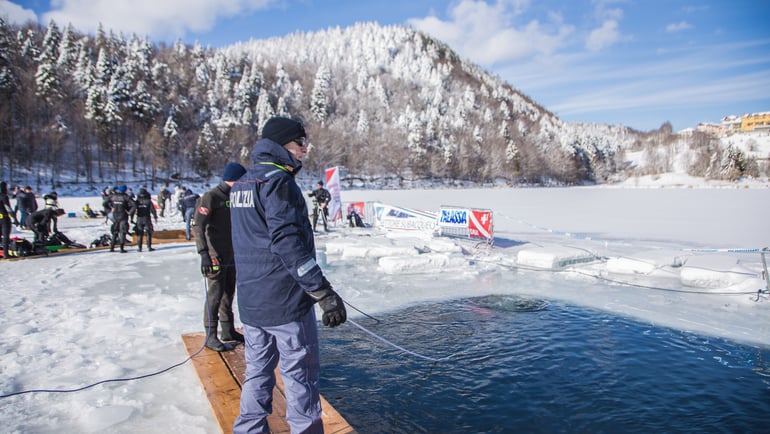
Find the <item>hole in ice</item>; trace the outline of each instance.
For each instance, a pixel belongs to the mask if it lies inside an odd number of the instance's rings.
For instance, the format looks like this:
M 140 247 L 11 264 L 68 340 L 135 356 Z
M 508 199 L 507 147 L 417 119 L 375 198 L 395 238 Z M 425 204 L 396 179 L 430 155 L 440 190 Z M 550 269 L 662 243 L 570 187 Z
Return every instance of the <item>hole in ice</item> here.
M 549 301 L 518 295 L 489 295 L 485 296 L 471 298 L 470 301 L 480 307 L 492 310 L 511 312 L 532 312 L 546 309 L 549 304 Z

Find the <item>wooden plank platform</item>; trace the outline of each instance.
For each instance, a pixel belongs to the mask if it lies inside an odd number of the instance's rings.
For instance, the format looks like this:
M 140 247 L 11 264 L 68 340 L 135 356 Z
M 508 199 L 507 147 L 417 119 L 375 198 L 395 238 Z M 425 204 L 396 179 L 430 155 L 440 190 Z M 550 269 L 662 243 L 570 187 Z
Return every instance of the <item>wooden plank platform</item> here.
M 231 433 L 233 424 L 239 413 L 239 404 L 242 384 L 244 380 L 245 368 L 244 345 L 238 345 L 234 350 L 220 353 L 205 348 L 191 359 L 221 430 L 225 434 Z M 286 402 L 283 383 L 277 368 L 276 371 L 276 386 L 273 393 L 273 414 L 267 418 L 272 434 L 290 433 L 290 429 L 285 419 L 286 409 Z M 325 434 L 349 434 L 357 432 L 347 422 L 325 399 L 321 396 L 322 416 Z M 193 355 L 202 348 L 206 337 L 204 332 L 182 334 L 182 339 L 189 355 Z
M 186 240 L 185 229 L 178 229 L 176 230 L 155 230 L 152 236 L 153 244 L 173 243 L 182 242 L 194 242 L 194 235 L 190 240 Z M 132 245 L 138 243 L 138 235 L 131 233 L 130 236 Z M 146 244 L 146 236 L 144 242 Z
M 156 230 L 153 234 L 153 245 L 173 243 L 194 243 L 194 238 L 191 240 L 186 240 L 184 228 L 177 230 Z M 78 248 L 70 247 L 49 251 L 47 255 L 42 254 L 22 257 L 18 257 L 2 258 L 2 251 L 0 248 L 0 260 L 9 260 L 13 261 L 17 260 L 41 258 L 51 256 L 58 256 L 66 254 L 109 249 L 109 246 Z M 126 247 L 136 249 L 138 238 L 135 234 L 129 234 L 126 240 Z M 146 248 L 146 239 L 142 246 Z M 33 240 L 29 239 L 30 243 Z

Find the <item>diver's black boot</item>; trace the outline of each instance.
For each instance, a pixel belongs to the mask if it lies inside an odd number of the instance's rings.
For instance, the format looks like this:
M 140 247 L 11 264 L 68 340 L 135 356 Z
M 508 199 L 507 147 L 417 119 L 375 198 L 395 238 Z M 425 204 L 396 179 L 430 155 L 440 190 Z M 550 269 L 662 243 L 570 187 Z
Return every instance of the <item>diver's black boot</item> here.
M 152 246 L 152 236 L 153 235 L 149 234 L 147 236 L 147 241 L 148 251 L 150 251 L 150 252 L 155 250 Z
M 210 349 L 214 351 L 219 352 L 227 351 L 230 349 L 222 342 L 217 338 L 217 327 L 206 327 L 206 337 L 205 346 Z
M 243 343 L 245 340 L 242 334 L 235 330 L 233 322 L 226 322 L 222 321 L 224 322 L 220 322 L 222 330 L 221 336 L 222 340 L 227 341 L 235 341 Z

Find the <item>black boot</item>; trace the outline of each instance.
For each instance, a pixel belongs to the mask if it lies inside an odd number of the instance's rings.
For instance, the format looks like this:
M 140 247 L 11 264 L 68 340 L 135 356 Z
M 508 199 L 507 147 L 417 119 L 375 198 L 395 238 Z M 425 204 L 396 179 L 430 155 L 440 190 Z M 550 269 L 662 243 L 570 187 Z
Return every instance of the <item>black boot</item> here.
M 217 327 L 206 327 L 206 335 L 207 333 L 205 344 L 206 347 L 214 351 L 219 352 L 227 351 L 232 348 L 229 348 L 217 338 Z
M 153 235 L 149 234 L 147 236 L 147 243 L 148 249 L 150 252 L 155 250 L 152 246 L 152 236 Z
M 138 241 L 137 246 L 138 244 L 138 252 L 142 252 L 143 237 L 143 233 L 138 235 Z
M 221 336 L 222 340 L 227 341 L 235 341 L 243 343 L 245 339 L 242 334 L 235 330 L 233 322 L 225 322 L 221 322 L 222 331 Z

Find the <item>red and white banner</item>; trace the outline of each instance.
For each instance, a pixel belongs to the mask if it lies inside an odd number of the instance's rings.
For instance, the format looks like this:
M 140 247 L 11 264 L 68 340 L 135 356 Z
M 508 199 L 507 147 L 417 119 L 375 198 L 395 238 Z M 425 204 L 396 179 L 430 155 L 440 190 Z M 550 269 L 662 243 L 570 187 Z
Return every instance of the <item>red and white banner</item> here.
M 485 239 L 490 242 L 493 240 L 493 228 L 492 211 L 485 209 L 475 209 L 459 207 L 452 207 L 442 206 L 438 215 L 438 224 L 441 235 L 457 237 Z
M 329 217 L 332 222 L 343 218 L 342 213 L 341 190 L 338 167 L 334 167 L 325 170 L 326 182 L 326 188 L 329 192 L 331 196 L 331 201 L 328 205 Z
M 493 239 L 492 230 L 492 211 L 488 210 L 479 210 L 471 209 L 470 219 L 468 227 L 470 238 L 483 238 L 489 240 Z

